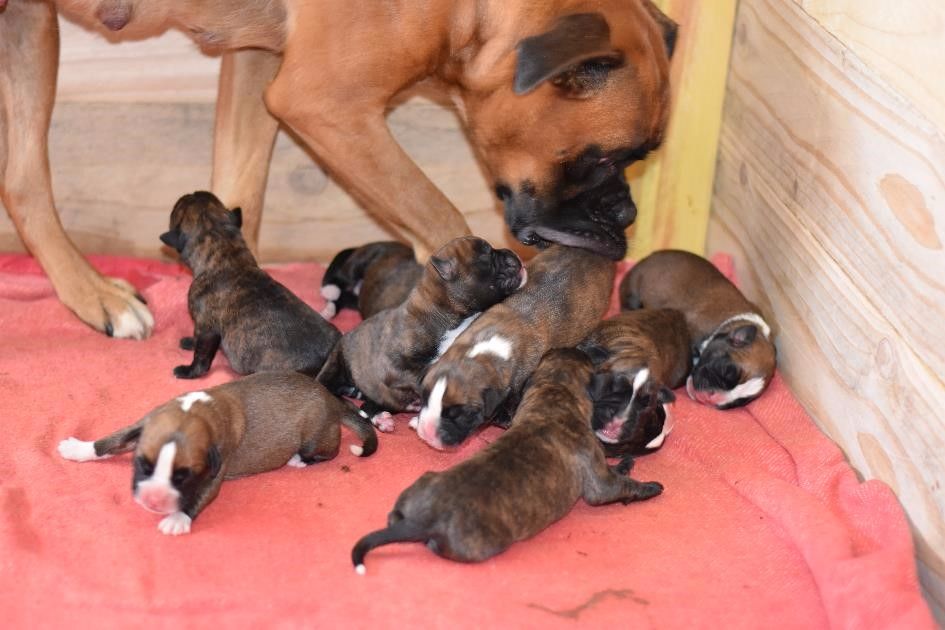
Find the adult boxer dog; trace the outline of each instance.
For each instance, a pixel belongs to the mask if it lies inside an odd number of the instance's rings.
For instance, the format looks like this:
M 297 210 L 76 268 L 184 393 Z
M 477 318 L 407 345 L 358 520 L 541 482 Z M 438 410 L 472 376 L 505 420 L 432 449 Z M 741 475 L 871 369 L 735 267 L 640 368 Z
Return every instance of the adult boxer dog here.
M 683 385 L 691 367 L 691 344 L 685 319 L 681 312 L 670 309 L 642 309 L 622 312 L 600 324 L 577 346 L 590 356 L 595 365 L 595 373 L 590 388 L 594 409 L 592 427 L 604 446 L 605 453 L 611 457 L 626 454 L 644 454 L 660 447 L 674 426 L 669 406 L 676 398 L 671 390 Z
M 188 308 L 194 323 L 194 336 L 181 339 L 181 348 L 194 351 L 192 363 L 174 368 L 175 377 L 191 379 L 206 374 L 218 349 L 222 347 L 232 369 L 240 374 L 276 370 L 301 370 L 317 373 L 340 337 L 340 332 L 299 298 L 259 267 L 241 235 L 241 209 L 228 210 L 211 192 L 200 191 L 180 197 L 171 214 L 169 231 L 161 235 L 161 241 L 175 249 L 194 275 L 188 294 Z
M 495 249 L 486 241 L 477 237 L 461 237 L 448 242 L 430 258 L 417 285 L 399 307 L 384 310 L 365 320 L 336 344 L 317 379 L 334 393 L 349 395 L 355 392 L 366 400 L 361 408 L 381 430 L 393 430 L 393 419 L 389 413 L 419 409 L 421 379 L 431 362 L 444 353 L 456 337 L 483 311 L 525 286 L 527 275 L 520 259 L 509 249 Z
M 224 480 L 263 472 L 289 465 L 301 467 L 334 458 L 339 451 L 341 423 L 355 432 L 364 444 L 350 446 L 352 453 L 366 458 L 378 448 L 375 430 L 352 406 L 333 396 L 307 376 L 293 372 L 268 372 L 254 375 L 201 391 L 187 393 L 154 409 L 137 422 L 91 443 L 71 438 L 61 441 L 57 449 L 63 458 L 81 462 L 101 459 L 135 449 L 132 490 L 136 502 L 146 509 L 166 515 L 157 526 L 162 533 L 172 535 L 188 533 L 193 521 L 216 496 Z
M 591 403 L 586 390 L 593 368 L 587 356 L 575 349 L 557 349 L 545 355 L 530 380 L 510 429 L 482 451 L 445 472 L 427 472 L 399 496 L 388 519 L 388 527 L 363 537 L 352 550 L 352 560 L 358 573 L 365 573 L 364 557 L 372 548 L 396 542 L 422 542 L 437 555 L 460 562 L 481 562 L 502 552 L 518 541 L 530 538 L 567 514 L 580 497 L 593 506 L 620 501 L 626 504 L 651 498 L 663 492 L 658 482 L 640 482 L 625 476 L 633 462 L 629 458 L 610 468 L 590 427 Z
M 287 124 L 360 201 L 409 239 L 422 262 L 440 245 L 469 231 L 462 216 L 398 145 L 386 127 L 385 114 L 394 96 L 425 78 L 447 86 L 455 96 L 473 144 L 495 186 L 513 234 L 525 243 L 557 242 L 584 247 L 615 259 L 625 253 L 624 231 L 636 213 L 624 175 L 625 167 L 660 144 L 668 115 L 668 62 L 677 29 L 649 0 L 559 0 L 554 2 L 445 0 L 350 3 L 331 0 L 59 0 L 56 5 L 83 23 L 112 31 L 115 36 L 140 38 L 179 26 L 207 50 L 225 50 L 217 112 L 212 188 L 228 207 L 243 207 L 248 244 L 255 247 L 269 158 L 278 118 Z M 101 278 L 79 255 L 59 224 L 51 195 L 46 139 L 55 86 L 58 45 L 54 7 L 44 0 L 15 0 L 0 18 L 0 196 L 28 249 L 39 259 L 64 303 L 95 329 L 114 335 L 140 338 L 149 335 L 153 321 L 129 284 Z
M 381 241 L 343 250 L 334 256 L 323 277 L 321 291 L 327 305 L 321 314 L 329 320 L 339 311 L 345 308 L 357 309 L 363 318 L 367 319 L 379 312 L 402 304 L 421 277 L 423 268 L 416 260 L 412 249 L 406 245 L 393 241 Z
M 691 253 L 677 250 L 664 250 L 652 254 L 636 264 L 622 281 L 619 289 L 621 304 L 624 308 L 672 308 L 684 314 L 693 345 L 693 370 L 686 383 L 688 395 L 698 401 L 723 410 L 743 405 L 758 397 L 768 385 L 776 369 L 776 348 L 772 340 L 770 327 L 757 307 L 746 299 L 743 294 L 706 259 Z
M 607 310 L 612 292 L 615 267 L 612 261 L 586 250 L 555 245 L 536 256 L 528 265 L 529 281 L 524 288 L 489 310 L 469 326 L 425 375 L 422 386 L 424 406 L 414 424 L 421 439 L 437 449 L 459 445 L 476 429 L 491 420 L 505 425 L 518 400 L 522 387 L 545 353 L 550 349 L 574 346 L 592 330 Z

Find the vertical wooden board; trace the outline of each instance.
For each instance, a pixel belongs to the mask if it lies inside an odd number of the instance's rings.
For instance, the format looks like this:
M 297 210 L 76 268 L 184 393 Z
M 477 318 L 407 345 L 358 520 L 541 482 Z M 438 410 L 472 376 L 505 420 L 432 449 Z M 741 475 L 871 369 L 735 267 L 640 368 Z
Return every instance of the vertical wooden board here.
M 680 25 L 679 37 L 672 65 L 673 110 L 663 146 L 642 165 L 631 170 L 631 184 L 639 210 L 637 224 L 633 227 L 630 258 L 639 258 L 656 249 L 672 247 L 700 253 L 704 251 L 706 226 L 708 222 L 726 75 L 728 65 L 736 0 L 719 0 L 709 3 L 686 0 L 657 0 L 657 4 Z
M 945 138 L 940 129 L 791 0 L 741 0 L 726 96 L 708 250 L 735 251 L 748 293 L 772 313 L 779 333 L 780 366 L 796 394 L 827 433 L 841 445 L 855 467 L 865 476 L 883 479 L 897 492 L 913 525 L 924 586 L 939 615 L 945 612 L 945 496 L 941 485 L 945 462 L 945 424 L 940 411 L 945 403 L 945 285 L 940 278 L 945 262 L 942 240 L 945 236 Z

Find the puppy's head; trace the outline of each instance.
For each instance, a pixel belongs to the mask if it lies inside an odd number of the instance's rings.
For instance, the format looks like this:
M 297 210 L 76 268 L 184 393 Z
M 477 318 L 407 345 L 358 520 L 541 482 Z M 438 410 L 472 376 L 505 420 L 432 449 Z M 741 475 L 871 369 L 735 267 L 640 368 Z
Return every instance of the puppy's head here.
M 621 372 L 605 371 L 595 374 L 588 389 L 594 405 L 592 427 L 597 437 L 604 444 L 607 455 L 630 454 L 643 454 L 657 449 L 662 446 L 673 425 L 669 406 L 675 399 L 673 392 L 655 382 L 650 376 L 649 370 L 645 368 L 633 374 Z
M 144 427 L 134 454 L 132 489 L 135 501 L 148 510 L 163 514 L 182 511 L 195 504 L 198 492 L 205 482 L 217 474 L 221 466 L 220 451 L 213 441 L 213 434 L 205 420 L 179 410 L 165 408 L 157 411 Z
M 725 325 L 694 349 L 694 366 L 686 385 L 689 396 L 700 403 L 711 405 L 719 409 L 728 409 L 744 405 L 758 397 L 764 390 L 772 378 L 776 365 L 776 349 L 770 338 L 770 331 L 765 323 L 760 324 L 750 321 L 738 320 Z
M 207 237 L 243 241 L 240 229 L 242 222 L 242 212 L 239 207 L 229 211 L 216 196 L 206 191 L 199 191 L 181 197 L 176 203 L 171 213 L 169 230 L 160 236 L 160 241 L 179 252 L 182 261 L 189 264 L 192 253 Z
M 472 138 L 495 181 L 497 197 L 505 204 L 506 219 L 514 235 L 525 244 L 546 245 L 549 241 L 584 248 L 620 260 L 626 252 L 625 230 L 637 216 L 624 173 L 626 167 L 661 144 L 669 113 L 669 58 L 675 41 L 676 25 L 646 0 L 605 0 L 594 3 L 594 12 L 565 14 L 546 13 L 546 22 L 535 21 L 524 27 L 513 51 L 502 47 L 503 39 L 490 46 L 488 39 L 468 69 L 463 93 Z
M 509 249 L 495 249 L 484 239 L 470 236 L 455 239 L 440 248 L 428 261 L 423 284 L 437 295 L 436 300 L 442 299 L 444 304 L 448 304 L 457 312 L 468 314 L 482 311 L 506 298 L 525 284 L 527 275 L 521 259 Z

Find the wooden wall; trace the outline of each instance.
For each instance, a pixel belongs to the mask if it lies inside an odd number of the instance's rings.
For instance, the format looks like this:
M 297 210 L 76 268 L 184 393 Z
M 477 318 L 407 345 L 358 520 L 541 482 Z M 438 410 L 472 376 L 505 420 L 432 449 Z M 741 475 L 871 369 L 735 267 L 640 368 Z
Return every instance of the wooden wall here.
M 842 446 L 851 462 L 864 477 L 883 479 L 898 493 L 914 529 L 921 577 L 938 620 L 945 621 L 945 337 L 945 91 L 940 69 L 945 56 L 945 4 L 937 0 L 740 0 L 726 94 L 708 249 L 735 252 L 749 293 L 772 314 L 778 331 L 781 365 L 791 387 L 827 434 Z

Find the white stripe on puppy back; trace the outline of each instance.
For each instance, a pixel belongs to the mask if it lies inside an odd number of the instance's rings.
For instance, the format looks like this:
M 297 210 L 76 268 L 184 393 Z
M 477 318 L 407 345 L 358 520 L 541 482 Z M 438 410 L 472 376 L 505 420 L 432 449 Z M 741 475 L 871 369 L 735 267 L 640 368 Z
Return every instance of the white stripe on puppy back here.
M 499 335 L 495 335 L 486 340 L 476 343 L 467 355 L 470 359 L 481 354 L 492 354 L 504 360 L 509 360 L 512 350 L 512 345 L 511 341 Z
M 438 360 L 449 348 L 460 334 L 466 330 L 469 326 L 482 313 L 480 312 L 472 315 L 463 320 L 458 326 L 446 332 L 439 342 L 437 354 L 433 361 Z
M 744 398 L 751 398 L 761 393 L 765 386 L 765 381 L 763 377 L 755 377 L 745 382 L 740 384 L 726 393 L 724 398 L 720 401 L 715 403 L 717 406 L 729 404 Z
M 737 321 L 744 321 L 755 325 L 762 333 L 766 339 L 770 339 L 771 328 L 764 319 L 756 313 L 746 312 L 729 318 L 724 321 L 700 344 L 699 353 L 701 354 L 712 340 L 728 325 Z
M 190 392 L 176 399 L 180 402 L 182 411 L 189 412 L 193 405 L 197 402 L 203 402 L 208 403 L 212 401 L 212 397 L 204 391 L 197 391 L 193 392 Z

